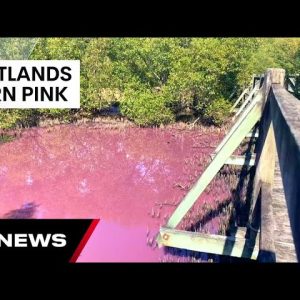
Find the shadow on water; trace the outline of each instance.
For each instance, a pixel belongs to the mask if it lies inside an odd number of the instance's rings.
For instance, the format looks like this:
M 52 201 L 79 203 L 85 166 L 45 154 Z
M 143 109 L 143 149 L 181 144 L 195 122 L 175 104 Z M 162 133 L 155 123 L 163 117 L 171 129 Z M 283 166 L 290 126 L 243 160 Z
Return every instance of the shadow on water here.
M 231 197 L 218 204 L 216 208 L 214 209 L 209 210 L 199 221 L 187 228 L 187 231 L 197 232 L 201 230 L 206 224 L 216 217 L 221 215 L 224 211 L 230 204 L 232 200 L 232 198 Z
M 12 210 L 4 215 L 4 219 L 29 219 L 33 218 L 34 215 L 38 206 L 38 205 L 33 202 L 28 202 L 30 203 L 23 204 L 21 208 L 13 210 Z
M 239 174 L 239 178 L 236 190 L 232 195 L 234 210 L 235 213 L 231 213 L 229 220 L 228 225 L 227 235 L 235 236 L 237 231 L 238 227 L 245 227 L 248 225 L 250 209 L 251 205 L 251 197 L 252 193 L 255 170 L 253 167 L 249 167 L 250 162 L 253 148 L 255 148 L 255 139 L 254 134 L 250 138 L 247 148 L 242 154 L 245 155 L 245 163 L 242 167 Z M 229 241 L 224 244 L 224 249 L 227 253 L 231 253 L 233 249 L 233 245 Z M 229 256 L 224 256 L 222 262 L 233 262 L 236 260 Z M 253 134 L 257 130 L 257 125 L 253 128 Z M 236 258 L 240 261 L 247 261 L 247 259 Z M 244 247 L 243 254 L 245 254 L 247 250 Z M 245 198 L 244 195 L 244 190 L 245 192 Z
M 250 138 L 248 142 L 243 143 L 240 145 L 247 145 L 247 148 L 240 154 L 245 156 L 245 162 L 237 174 L 238 180 L 237 184 L 236 189 L 232 190 L 232 200 L 234 207 L 235 215 L 232 214 L 229 222 L 228 230 L 228 234 L 233 231 L 236 226 L 244 227 L 248 225 L 251 202 L 251 198 L 252 194 L 253 184 L 255 173 L 255 167 L 250 166 L 250 162 L 252 157 L 253 152 L 255 152 L 256 148 L 255 132 L 256 132 L 258 128 L 258 123 L 253 129 L 253 134 Z
M 232 202 L 233 208 L 230 213 L 228 225 L 226 233 L 227 236 L 235 236 L 237 230 L 237 226 L 246 227 L 248 223 L 251 204 L 251 199 L 253 183 L 255 173 L 255 169 L 249 166 L 252 154 L 253 147 L 255 146 L 254 134 L 250 139 L 247 148 L 243 153 L 246 156 L 245 163 L 238 174 L 239 179 L 236 188 L 231 190 L 232 196 L 221 203 L 214 209 L 208 211 L 198 222 L 187 228 L 187 231 L 199 232 L 204 225 L 216 217 L 221 215 L 224 210 L 229 207 Z M 168 254 L 173 255 L 206 262 L 210 261 L 222 263 L 233 263 L 237 262 L 248 263 L 256 262 L 246 258 L 239 258 L 226 255 L 221 255 L 198 252 L 190 250 L 180 249 L 169 247 L 165 247 L 165 253 Z M 231 253 L 232 249 L 229 244 L 225 243 L 224 250 L 227 249 L 226 253 Z M 253 132 L 255 132 L 257 128 L 255 125 Z M 245 190 L 245 197 L 242 196 Z M 244 202 L 242 198 L 245 198 Z
M 242 258 L 232 257 L 225 255 L 220 255 L 208 253 L 200 252 L 189 250 L 170 247 L 165 247 L 164 252 L 167 255 L 175 256 L 185 258 L 189 261 L 213 262 L 216 263 L 233 263 L 237 262 L 248 263 L 253 263 L 254 261 L 246 258 Z M 200 232 L 203 227 L 209 222 L 216 217 L 220 216 L 224 211 L 224 209 L 228 208 L 232 202 L 233 196 L 218 204 L 218 206 L 214 209 L 209 210 L 199 221 L 186 229 L 187 231 L 196 232 Z M 231 214 L 229 222 L 233 222 L 233 219 L 235 219 L 234 214 Z M 228 229 L 228 235 L 234 235 L 234 229 L 232 229 L 231 233 Z M 232 193 L 236 195 L 236 190 L 233 190 Z

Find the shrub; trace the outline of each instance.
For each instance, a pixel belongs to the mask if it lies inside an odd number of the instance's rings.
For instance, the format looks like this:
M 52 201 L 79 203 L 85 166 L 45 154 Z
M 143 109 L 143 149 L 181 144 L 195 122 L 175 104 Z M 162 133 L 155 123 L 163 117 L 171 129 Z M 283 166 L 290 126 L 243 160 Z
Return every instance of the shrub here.
M 0 112 L 0 128 L 3 129 L 9 129 L 15 127 L 17 123 L 20 119 L 20 116 L 17 110 L 13 111 L 10 109 L 1 109 Z
M 136 91 L 130 90 L 125 92 L 124 98 L 120 105 L 121 113 L 129 119 L 141 126 L 147 126 L 165 124 L 174 121 L 174 116 L 170 109 L 166 105 L 165 100 L 159 92 L 153 92 L 149 90 L 140 90 Z
M 39 114 L 38 110 L 34 109 L 0 109 L 0 129 L 10 129 L 18 127 L 26 127 L 35 126 L 37 123 L 37 119 L 39 115 Z
M 62 121 L 67 121 L 71 119 L 72 111 L 73 110 L 67 109 L 38 109 L 40 116 L 44 116 L 45 118 L 56 119 L 56 118 Z
M 211 124 L 219 126 L 229 117 L 230 113 L 231 103 L 223 98 L 219 98 L 209 103 L 203 111 L 203 120 L 209 124 Z
M 111 45 L 111 40 L 107 38 L 95 38 L 90 41 L 82 58 L 81 65 L 81 111 L 92 114 L 99 110 L 107 108 L 114 103 L 119 101 L 121 94 L 116 85 L 116 81 L 113 72 L 113 64 L 109 56 L 108 56 Z

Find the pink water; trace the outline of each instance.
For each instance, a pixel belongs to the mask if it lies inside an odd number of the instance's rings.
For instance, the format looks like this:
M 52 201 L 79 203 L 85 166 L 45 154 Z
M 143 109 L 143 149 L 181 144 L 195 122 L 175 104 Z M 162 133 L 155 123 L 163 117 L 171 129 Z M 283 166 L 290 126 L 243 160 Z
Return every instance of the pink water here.
M 0 210 L 0 217 L 5 218 L 100 218 L 100 222 L 79 258 L 80 262 L 87 261 L 103 262 L 110 261 L 162 261 L 167 254 L 162 249 L 158 249 L 154 241 L 155 236 L 185 194 L 188 188 L 202 172 L 208 157 L 221 138 L 221 133 L 215 132 L 206 135 L 196 130 L 124 128 L 120 129 L 106 129 L 89 126 L 62 125 L 49 128 L 37 128 L 25 130 L 21 137 L 12 142 L 0 145 L 0 189 L 1 193 Z M 229 190 L 219 186 L 201 197 L 198 206 L 204 201 L 209 202 L 228 198 Z M 207 225 L 211 233 L 217 230 L 216 220 L 211 220 Z

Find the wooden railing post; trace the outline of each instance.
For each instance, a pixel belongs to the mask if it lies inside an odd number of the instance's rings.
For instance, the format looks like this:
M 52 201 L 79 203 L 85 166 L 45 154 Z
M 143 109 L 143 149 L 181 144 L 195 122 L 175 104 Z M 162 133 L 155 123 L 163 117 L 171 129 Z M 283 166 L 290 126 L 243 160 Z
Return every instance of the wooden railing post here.
M 278 84 L 283 87 L 284 86 L 285 78 L 285 70 L 283 69 L 267 69 L 270 70 L 271 79 L 271 83 L 274 84 Z
M 271 261 L 275 258 L 271 254 L 273 250 L 272 242 L 269 240 L 274 228 L 270 228 L 275 224 L 270 220 L 272 213 L 265 214 L 260 209 L 256 209 L 257 202 L 259 194 L 261 194 L 261 202 L 260 204 L 262 208 L 269 208 L 271 204 L 271 193 L 274 180 L 275 166 L 275 162 L 277 154 L 276 145 L 273 126 L 269 98 L 270 90 L 273 84 L 284 86 L 285 73 L 285 69 L 267 69 L 264 79 L 264 83 L 262 88 L 264 96 L 264 101 L 262 117 L 260 122 L 258 148 L 256 157 L 257 159 L 256 166 L 257 164 L 253 187 L 252 200 L 249 221 L 251 228 L 258 229 L 257 227 L 260 223 L 273 225 L 268 228 L 269 234 L 265 231 L 260 240 L 260 247 L 262 251 L 262 255 L 260 257 L 262 261 Z M 261 211 L 261 218 L 260 222 L 257 220 L 260 216 L 253 214 L 258 211 Z M 265 221 L 264 218 L 268 218 L 268 221 Z M 268 187 L 268 191 L 264 190 Z M 267 200 L 269 204 L 266 205 Z M 266 197 L 268 194 L 268 200 Z M 269 257 L 263 257 L 267 255 Z

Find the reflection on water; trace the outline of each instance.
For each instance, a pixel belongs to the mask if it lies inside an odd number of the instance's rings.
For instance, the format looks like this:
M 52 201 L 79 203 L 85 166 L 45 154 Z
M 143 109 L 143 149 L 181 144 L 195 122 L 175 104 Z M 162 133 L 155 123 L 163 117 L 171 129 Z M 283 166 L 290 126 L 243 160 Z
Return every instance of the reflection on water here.
M 31 175 L 32 174 L 28 174 L 27 176 L 26 174 L 26 179 L 25 180 L 26 184 L 31 186 L 33 183 L 33 179 Z
M 192 147 L 197 143 L 205 141 L 210 143 L 212 136 L 201 135 L 194 131 L 184 131 L 153 129 L 127 128 L 120 130 L 67 125 L 48 128 L 32 129 L 24 131 L 21 138 L 12 142 L 0 145 L 0 189 L 1 193 L 0 214 L 4 218 L 99 218 L 110 224 L 115 224 L 116 228 L 121 227 L 129 232 L 138 232 L 136 239 L 141 239 L 141 230 L 145 230 L 143 244 L 146 248 L 146 232 L 152 230 L 154 236 L 158 230 L 175 208 L 175 204 L 181 200 L 186 191 L 178 186 L 193 182 L 203 169 L 203 165 L 196 163 L 201 159 L 201 155 L 206 156 L 212 149 L 202 146 Z
M 21 208 L 13 210 L 9 212 L 4 215 L 4 218 L 9 219 L 28 219 L 33 218 L 35 212 L 38 206 L 32 202 L 28 203 L 23 204 Z

